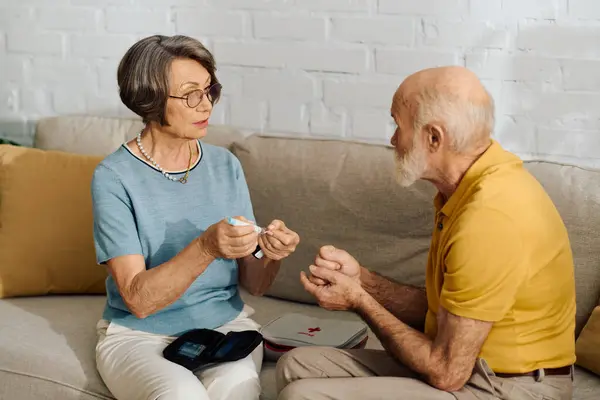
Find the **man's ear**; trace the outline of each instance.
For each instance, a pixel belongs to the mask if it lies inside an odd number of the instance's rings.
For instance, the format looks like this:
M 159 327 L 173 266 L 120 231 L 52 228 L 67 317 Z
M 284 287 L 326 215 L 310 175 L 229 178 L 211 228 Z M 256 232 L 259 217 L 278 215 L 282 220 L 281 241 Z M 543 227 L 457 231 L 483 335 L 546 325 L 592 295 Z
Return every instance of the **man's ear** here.
M 427 147 L 430 152 L 434 153 L 440 150 L 446 138 L 445 133 L 441 126 L 434 124 L 428 124 L 425 128 L 426 133 L 427 137 Z

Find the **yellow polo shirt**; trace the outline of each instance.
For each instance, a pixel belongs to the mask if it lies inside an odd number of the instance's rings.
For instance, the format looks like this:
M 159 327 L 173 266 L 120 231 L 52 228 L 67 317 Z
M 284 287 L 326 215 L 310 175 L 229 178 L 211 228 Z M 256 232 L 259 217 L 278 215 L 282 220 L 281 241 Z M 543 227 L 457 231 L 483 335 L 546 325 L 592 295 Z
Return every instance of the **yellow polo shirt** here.
M 575 292 L 573 259 L 567 231 L 554 205 L 541 185 L 524 167 L 520 159 L 503 148 L 493 140 L 491 145 L 466 173 L 455 192 L 444 205 L 440 194 L 435 198 L 436 218 L 426 273 L 426 285 L 428 304 L 425 332 L 433 340 L 437 332 L 436 314 L 441 307 L 458 316 L 493 322 L 493 327 L 479 354 L 495 372 L 527 372 L 540 368 L 561 367 L 575 362 Z

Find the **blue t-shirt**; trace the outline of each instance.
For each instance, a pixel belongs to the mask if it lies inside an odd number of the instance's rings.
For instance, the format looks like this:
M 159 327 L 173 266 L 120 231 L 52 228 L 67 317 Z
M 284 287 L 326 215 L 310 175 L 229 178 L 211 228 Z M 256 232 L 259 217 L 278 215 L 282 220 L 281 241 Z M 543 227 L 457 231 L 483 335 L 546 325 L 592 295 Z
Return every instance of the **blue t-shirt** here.
M 124 144 L 100 163 L 94 172 L 92 184 L 92 192 L 94 219 L 94 234 L 97 262 L 102 265 L 109 259 L 124 255 L 140 254 L 144 257 L 147 269 L 154 268 L 171 259 L 213 224 L 228 216 L 240 215 L 254 221 L 250 197 L 241 164 L 233 154 L 224 148 L 201 143 L 201 158 L 190 172 L 187 184 L 168 180 L 156 169 L 139 158 Z M 177 335 L 191 329 L 200 328 L 214 329 L 236 318 L 243 309 L 243 303 L 238 291 L 238 267 L 235 260 L 215 259 L 175 303 L 143 319 L 139 319 L 130 312 L 123 300 L 111 275 L 106 279 L 107 301 L 103 314 L 104 319 L 132 329 L 167 335 Z M 172 174 L 179 178 L 182 174 Z

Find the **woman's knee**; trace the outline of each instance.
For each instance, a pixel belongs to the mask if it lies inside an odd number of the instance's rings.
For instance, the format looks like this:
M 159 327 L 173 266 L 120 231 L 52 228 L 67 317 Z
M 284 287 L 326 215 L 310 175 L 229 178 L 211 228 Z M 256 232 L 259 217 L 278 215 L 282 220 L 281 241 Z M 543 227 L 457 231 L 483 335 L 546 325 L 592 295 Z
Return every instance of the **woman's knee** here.
M 192 378 L 192 379 L 183 381 L 171 382 L 164 384 L 159 387 L 152 390 L 146 398 L 148 400 L 209 400 L 209 397 L 205 389 L 202 385 L 199 380 Z
M 238 362 L 220 366 L 215 370 L 210 371 L 202 375 L 201 381 L 205 386 L 211 400 L 232 399 L 258 399 L 261 392 L 261 387 L 259 375 L 254 366 L 252 360 L 245 360 L 241 363 Z

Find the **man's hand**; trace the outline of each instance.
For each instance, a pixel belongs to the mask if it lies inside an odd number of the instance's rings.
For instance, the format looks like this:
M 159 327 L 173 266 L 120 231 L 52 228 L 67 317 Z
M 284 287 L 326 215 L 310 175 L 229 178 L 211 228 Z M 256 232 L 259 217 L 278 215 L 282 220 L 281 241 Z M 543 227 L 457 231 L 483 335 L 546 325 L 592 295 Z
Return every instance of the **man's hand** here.
M 344 250 L 335 248 L 334 246 L 328 245 L 320 248 L 319 252 L 315 259 L 315 265 L 322 268 L 326 268 L 331 270 L 338 271 L 355 281 L 360 285 L 361 267 L 357 260 Z M 323 280 L 311 274 L 308 278 L 314 285 L 324 285 L 328 283 Z
M 287 257 L 294 252 L 300 240 L 299 236 L 297 233 L 286 227 L 283 221 L 277 220 L 273 220 L 266 229 L 266 233 L 258 237 L 258 244 L 267 258 L 277 261 Z
M 311 265 L 310 267 L 311 277 L 318 279 L 327 284 L 315 284 L 308 278 L 304 271 L 301 272 L 300 280 L 306 291 L 314 296 L 317 300 L 319 305 L 328 310 L 353 310 L 360 304 L 362 296 L 368 296 L 357 280 L 342 273 L 328 268 Z

